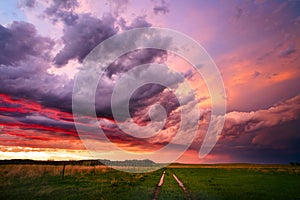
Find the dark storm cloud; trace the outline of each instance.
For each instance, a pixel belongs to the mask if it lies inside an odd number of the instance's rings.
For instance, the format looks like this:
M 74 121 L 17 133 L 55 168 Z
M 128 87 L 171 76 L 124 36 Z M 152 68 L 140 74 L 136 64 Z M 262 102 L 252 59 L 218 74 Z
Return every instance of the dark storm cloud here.
M 45 60 L 38 57 L 34 57 L 26 60 L 20 61 L 18 65 L 12 66 L 6 66 L 2 65 L 0 68 L 0 93 L 7 94 L 14 97 L 34 100 L 40 102 L 45 106 L 55 107 L 67 111 L 71 112 L 71 98 L 73 81 L 68 80 L 64 77 L 57 76 L 47 73 L 47 69 L 49 68 L 49 64 Z
M 79 4 L 78 4 L 77 0 L 62 0 L 64 1 L 58 0 L 54 0 L 51 2 L 53 2 L 51 6 L 46 9 L 46 13 L 57 13 L 63 11 L 68 11 L 73 10 L 77 7 L 78 7 Z
M 132 101 L 143 100 L 148 99 L 161 92 L 165 89 L 165 87 L 161 85 L 157 84 L 146 84 L 137 89 L 133 94 L 131 98 Z
M 213 152 L 222 154 L 223 153 L 231 155 L 235 160 L 252 162 L 288 162 L 298 157 L 299 161 L 300 149 L 299 147 L 300 137 L 299 133 L 300 129 L 300 97 L 299 95 L 293 98 L 275 105 L 266 110 L 260 110 L 253 112 L 232 112 L 227 114 L 226 121 L 221 137 Z
M 169 8 L 167 7 L 169 7 L 168 3 L 164 0 L 162 0 L 158 3 L 155 3 L 154 7 L 153 8 L 153 12 L 156 14 L 165 14 L 169 13 Z
M 243 127 L 242 132 L 251 132 L 279 125 L 286 122 L 294 120 L 298 120 L 300 117 L 300 95 L 282 102 L 276 104 L 268 109 L 264 110 L 253 111 L 248 113 L 246 112 L 234 112 L 228 113 L 226 117 L 227 125 L 224 130 L 224 136 L 226 137 L 229 132 L 230 128 L 237 125 Z M 238 131 L 233 131 L 236 132 Z
M 0 64 L 9 65 L 13 65 L 29 56 L 41 56 L 47 58 L 48 54 L 50 50 L 54 44 L 52 40 L 48 38 L 39 36 L 33 24 L 25 22 L 16 22 L 16 21 L 7 27 L 0 26 Z
M 230 155 L 230 156 L 234 162 L 242 162 L 265 163 L 288 163 L 291 161 L 299 161 L 300 150 L 299 145 L 300 139 L 299 135 L 300 127 L 300 119 L 296 120 L 292 120 L 269 128 L 265 128 L 261 130 L 245 133 L 237 138 L 226 139 L 224 138 L 220 139 L 218 143 L 214 149 L 211 153 L 213 154 Z
M 130 101 L 130 112 L 133 116 L 137 116 L 137 117 L 136 121 L 141 124 L 149 123 L 150 119 L 149 113 L 149 107 L 155 104 L 159 104 L 164 107 L 165 110 L 168 117 L 170 113 L 180 106 L 179 102 L 175 95 L 170 91 L 161 92 L 165 89 L 165 87 L 157 84 L 148 84 L 141 87 L 137 90 L 134 93 Z
M 64 111 L 71 112 L 71 104 L 73 80 L 69 80 L 62 76 L 57 76 L 46 72 L 51 66 L 51 58 L 50 53 L 54 44 L 50 38 L 42 37 L 38 35 L 33 25 L 25 22 L 15 22 L 7 28 L 2 26 L 0 30 L 1 38 L 0 47 L 2 51 L 0 62 L 4 64 L 0 69 L 1 85 L 0 92 L 6 94 L 16 97 L 21 97 L 38 101 L 45 106 L 58 108 Z M 119 31 L 114 27 L 115 19 L 110 14 L 106 14 L 100 19 L 93 17 L 88 14 L 80 14 L 75 22 L 71 24 L 64 24 L 62 41 L 63 40 L 64 45 L 60 52 L 55 56 L 54 60 L 58 67 L 67 63 L 71 59 L 77 59 L 81 62 L 89 52 L 98 44 Z M 162 63 L 166 56 L 166 52 L 161 50 L 149 49 L 144 50 L 138 50 L 123 56 L 113 63 L 106 73 L 110 79 L 112 75 L 118 75 L 138 65 L 159 60 Z M 97 107 L 97 113 L 101 116 L 111 116 L 110 105 L 110 98 L 113 88 L 112 80 L 107 80 L 107 84 L 100 89 L 97 96 L 102 100 L 101 105 Z M 77 5 L 77 1 L 67 1 L 65 2 L 56 1 L 44 12 L 53 18 L 61 20 L 59 13 L 66 12 L 72 12 Z M 147 22 L 145 16 L 138 16 L 129 23 L 126 29 L 147 26 L 152 25 Z M 160 88 L 156 88 L 155 92 L 160 91 Z
M 68 1 L 64 3 L 60 3 L 55 0 L 51 7 L 46 9 L 46 14 L 51 17 L 54 17 L 65 22 L 62 39 L 64 44 L 64 46 L 56 56 L 55 55 L 54 61 L 57 66 L 60 67 L 68 63 L 69 60 L 76 59 L 80 62 L 82 62 L 89 52 L 96 46 L 104 40 L 115 34 L 120 30 L 114 26 L 117 24 L 124 30 L 129 30 L 135 28 L 150 27 L 151 23 L 146 20 L 146 16 L 137 16 L 131 21 L 126 21 L 122 18 L 116 20 L 126 7 L 128 1 L 110 1 L 111 10 L 113 10 L 115 15 L 108 14 L 104 14 L 101 19 L 94 17 L 89 14 L 76 14 L 76 18 L 72 23 L 68 23 L 60 16 L 74 14 L 74 8 L 78 5 L 76 1 Z M 138 65 L 158 61 L 163 62 L 167 54 L 165 51 L 153 49 L 147 49 L 143 50 L 137 50 L 120 57 L 113 63 L 111 65 L 106 72 L 106 75 L 111 79 L 113 75 L 118 76 Z M 97 111 L 98 115 L 111 116 L 110 105 L 110 99 L 114 85 L 112 84 L 113 80 L 107 80 L 101 83 L 101 79 L 100 81 L 101 85 L 96 95 L 101 101 L 96 102 Z M 159 87 L 155 90 L 161 90 Z
M 77 19 L 78 19 L 78 16 L 75 12 L 74 14 L 74 9 L 79 5 L 77 1 L 78 0 L 53 0 L 52 5 L 45 10 L 45 14 L 49 16 L 55 24 L 58 20 L 62 20 L 65 24 L 70 25 L 74 24 Z
M 51 99 L 59 99 L 64 98 L 67 94 L 71 95 L 72 84 L 63 78 L 48 73 L 47 70 L 50 66 L 51 58 L 50 53 L 54 44 L 54 42 L 49 38 L 39 36 L 33 25 L 25 22 L 14 22 L 6 28 L 0 25 L 0 46 L 1 50 L 0 61 L 0 93 L 7 94 L 16 97 L 21 97 L 36 100 L 47 104 L 53 100 Z M 69 103 L 71 102 L 69 96 Z M 62 104 L 57 104 L 58 106 Z
M 27 115 L 27 116 L 23 118 L 19 118 L 19 122 L 25 123 L 28 124 L 40 125 L 42 127 L 54 127 L 58 129 L 67 130 L 71 131 L 75 133 L 76 133 L 76 129 L 74 123 L 70 121 L 70 122 L 59 120 L 51 119 L 43 116 L 33 115 Z
M 101 19 L 95 18 L 88 14 L 80 14 L 75 24 L 71 26 L 66 25 L 63 30 L 64 34 L 62 38 L 64 45 L 63 49 L 56 55 L 55 60 L 55 65 L 61 66 L 67 64 L 70 59 L 77 59 L 81 62 L 90 51 L 101 42 L 111 36 L 118 32 L 114 27 L 114 23 L 115 19 L 111 15 L 107 14 Z
M 131 69 L 136 66 L 157 61 L 162 64 L 167 58 L 167 52 L 163 50 L 153 49 L 143 49 L 141 50 L 136 50 L 132 52 L 130 52 L 120 57 L 108 67 L 106 73 L 108 77 L 110 77 L 114 74 L 122 73 L 127 71 Z
M 135 28 L 151 27 L 152 25 L 151 23 L 146 20 L 146 15 L 142 16 L 138 16 L 136 17 L 129 23 L 123 18 L 122 17 L 117 20 L 117 24 L 121 27 L 122 30 L 129 30 Z
M 160 72 L 152 68 L 147 65 L 145 65 L 143 69 L 137 72 L 131 74 L 132 78 L 138 80 L 148 80 L 150 76 L 154 78 L 151 79 L 164 80 L 165 86 L 157 84 L 147 84 L 140 87 L 135 91 L 131 97 L 130 102 L 130 108 L 132 115 L 140 116 L 135 110 L 146 109 L 150 105 L 155 104 L 155 101 L 151 101 L 148 99 L 155 99 L 157 102 L 162 104 L 166 109 L 168 114 L 173 110 L 179 106 L 177 101 L 175 108 L 172 108 L 168 105 L 172 103 L 173 96 L 168 96 L 171 98 L 165 98 L 162 96 L 159 98 L 153 98 L 154 96 L 159 95 L 165 90 L 166 86 L 176 88 L 179 84 L 183 82 L 185 76 L 178 73 L 172 72 L 162 68 Z M 148 63 L 164 63 L 167 58 L 167 52 L 163 50 L 151 49 L 145 49 L 141 50 L 137 50 L 124 55 L 118 58 L 114 63 L 109 66 L 105 72 L 106 76 L 116 81 L 126 72 L 132 69 L 137 66 Z M 114 84 L 109 85 L 104 79 L 100 80 L 100 84 L 98 88 L 97 95 L 98 102 L 96 103 L 98 108 L 103 108 L 102 111 L 107 110 L 106 114 L 111 115 L 110 106 L 111 97 L 114 86 Z M 120 104 L 123 104 L 123 102 L 120 98 Z M 128 92 L 123 90 L 124 94 Z M 108 85 L 108 87 L 104 86 Z M 107 88 L 111 87 L 111 89 Z
M 34 0 L 22 0 L 24 1 L 20 1 L 22 2 L 20 3 L 22 7 L 23 5 L 30 8 L 34 8 L 35 6 L 36 1 Z
M 160 13 L 165 14 L 169 12 L 169 10 L 167 6 L 155 6 L 153 9 L 153 10 L 155 14 L 159 14 Z
M 288 100 L 280 102 L 274 105 L 268 109 L 249 112 L 230 112 L 226 114 L 226 119 L 222 133 L 216 145 L 210 153 L 214 158 L 214 156 L 222 158 L 226 160 L 226 162 L 269 163 L 288 163 L 291 161 L 299 161 L 300 150 L 299 145 L 300 141 L 300 137 L 299 133 L 300 129 L 300 95 Z M 200 125 L 198 134 L 190 149 L 198 151 L 203 141 L 204 136 L 206 133 L 207 127 L 210 120 L 210 111 L 204 113 Z M 219 162 L 217 159 L 213 162 Z M 225 160 L 219 160 L 222 162 Z
M 98 109 L 97 112 L 99 115 L 103 114 L 108 117 L 112 116 L 111 111 L 111 97 L 115 84 L 112 80 L 117 81 L 122 75 L 124 73 L 132 69 L 137 66 L 144 64 L 151 63 L 155 62 L 162 63 L 166 60 L 167 56 L 167 52 L 163 50 L 151 49 L 145 49 L 141 50 L 137 50 L 126 54 L 120 57 L 114 62 L 109 66 L 105 72 L 106 77 L 100 79 L 97 92 L 96 93 L 96 104 Z M 132 111 L 139 108 L 139 102 L 144 101 L 144 106 L 148 105 L 147 100 L 160 93 L 165 89 L 165 87 L 157 84 L 148 84 L 141 87 L 135 91 L 130 100 L 131 104 Z M 182 79 L 176 74 L 170 73 L 168 77 L 165 77 L 165 79 L 170 85 L 175 84 L 182 82 Z M 152 77 L 158 76 L 157 72 L 153 72 L 146 69 L 142 72 L 146 72 L 149 77 L 154 76 Z M 138 77 L 139 73 L 134 76 Z M 150 103 L 155 103 L 154 101 Z M 109 80 L 106 79 L 109 78 Z
M 54 22 L 63 21 L 62 49 L 53 57 L 54 40 L 50 38 L 40 36 L 33 25 L 25 22 L 14 22 L 10 25 L 6 27 L 0 25 L 0 48 L 1 52 L 0 59 L 0 93 L 5 94 L 14 99 L 20 99 L 20 102 L 13 102 L 9 104 L 0 104 L 0 122 L 7 125 L 6 130 L 10 133 L 14 132 L 19 137 L 25 140 L 32 137 L 26 134 L 34 134 L 34 132 L 39 132 L 44 134 L 41 138 L 64 136 L 64 134 L 68 134 L 76 136 L 76 132 L 72 119 L 72 92 L 74 80 L 62 76 L 51 74 L 47 71 L 53 66 L 53 60 L 57 67 L 62 67 L 73 59 L 82 62 L 86 56 L 93 48 L 104 40 L 120 31 L 115 25 L 121 21 L 116 21 L 116 17 L 109 14 L 104 14 L 101 18 L 97 18 L 87 13 L 83 14 L 79 14 L 74 11 L 78 5 L 77 1 L 53 1 L 50 6 L 45 11 L 44 17 L 46 17 Z M 96 110 L 98 116 L 104 116 L 111 119 L 111 96 L 115 82 L 124 73 L 136 66 L 143 64 L 155 62 L 163 63 L 167 57 L 167 52 L 162 50 L 150 49 L 132 51 L 117 59 L 108 69 L 105 74 L 105 79 L 97 92 Z M 150 84 L 140 88 L 132 99 L 133 112 L 136 118 L 144 118 L 140 121 L 147 121 L 146 116 L 148 116 L 140 110 L 145 109 L 154 103 L 153 99 L 159 101 L 166 109 L 168 114 L 178 107 L 178 103 L 171 94 L 161 94 L 165 87 L 154 84 Z M 124 23 L 119 25 L 124 30 L 128 30 L 134 28 L 147 27 L 151 26 L 145 16 L 138 16 L 131 21 L 124 21 Z M 182 82 L 171 74 L 168 78 L 170 83 Z M 25 1 L 25 6 L 30 7 L 35 7 L 35 1 Z M 20 103 L 27 100 L 33 104 L 38 104 L 37 108 Z M 152 99 L 148 101 L 141 105 L 142 100 Z M 162 98 L 151 98 L 156 95 Z
M 60 66 L 67 64 L 70 59 L 78 59 L 81 63 L 86 55 L 96 46 L 104 40 L 117 33 L 118 29 L 115 27 L 116 19 L 121 11 L 125 7 L 128 2 L 126 1 L 111 1 L 110 4 L 113 8 L 110 8 L 116 11 L 116 15 L 114 16 L 108 13 L 104 14 L 101 19 L 92 16 L 88 13 L 80 14 L 76 14 L 74 10 L 78 5 L 77 1 L 71 0 L 73 1 L 54 1 L 52 5 L 45 10 L 46 15 L 50 17 L 54 22 L 58 20 L 62 20 L 65 24 L 63 31 L 63 35 L 62 39 L 64 43 L 64 48 L 56 55 L 55 60 L 55 65 Z M 125 30 L 133 29 L 134 28 L 149 27 L 152 25 L 146 20 L 146 16 L 137 16 L 127 25 L 124 19 L 122 18 L 118 20 L 119 25 Z
M 71 25 L 65 25 L 63 31 L 63 38 L 64 46 L 60 52 L 55 56 L 55 62 L 57 66 L 62 66 L 68 63 L 69 59 L 78 59 L 81 63 L 83 60 L 92 49 L 104 40 L 118 32 L 118 30 L 114 25 L 116 22 L 114 17 L 109 14 L 106 14 L 100 19 L 93 17 L 88 14 L 81 14 L 75 24 Z M 164 62 L 167 56 L 166 51 L 154 49 L 143 49 L 130 52 L 122 56 L 110 65 L 105 74 L 109 79 L 104 81 L 100 79 L 100 86 L 96 93 L 96 97 L 102 101 L 96 101 L 97 115 L 102 116 L 111 117 L 111 110 L 110 106 L 111 102 L 111 96 L 114 86 L 112 79 L 129 70 L 136 66 L 157 61 L 158 62 Z M 152 25 L 146 20 L 146 16 L 138 16 L 127 24 L 124 22 L 122 29 L 128 30 L 133 28 L 148 27 Z

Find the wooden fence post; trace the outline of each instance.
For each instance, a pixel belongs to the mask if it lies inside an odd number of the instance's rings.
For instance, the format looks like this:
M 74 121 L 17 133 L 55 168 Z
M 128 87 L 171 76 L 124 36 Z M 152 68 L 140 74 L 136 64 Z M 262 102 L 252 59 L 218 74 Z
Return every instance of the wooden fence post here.
M 62 179 L 64 179 L 65 168 L 66 164 L 64 163 L 62 171 Z

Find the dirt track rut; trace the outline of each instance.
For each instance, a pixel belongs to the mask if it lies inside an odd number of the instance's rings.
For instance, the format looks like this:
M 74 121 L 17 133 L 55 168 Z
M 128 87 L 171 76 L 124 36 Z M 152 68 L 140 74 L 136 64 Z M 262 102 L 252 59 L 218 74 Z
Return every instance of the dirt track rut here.
M 188 191 L 182 182 L 173 172 L 172 170 L 172 175 L 174 179 L 175 179 L 179 186 L 183 191 L 187 200 L 191 200 L 191 199 L 190 195 Z M 162 175 L 159 182 L 156 187 L 154 192 L 154 196 L 153 200 L 157 200 L 159 197 L 160 192 L 163 184 L 164 183 L 165 171 L 162 174 Z
M 161 187 L 162 186 L 164 181 L 165 171 L 164 171 L 157 186 L 156 187 L 154 192 L 154 196 L 153 200 L 157 200 L 160 193 Z
M 191 199 L 190 195 L 188 191 L 180 179 L 173 173 L 173 176 L 175 180 L 176 180 L 178 184 L 181 188 L 185 194 L 185 196 L 187 200 L 191 200 Z

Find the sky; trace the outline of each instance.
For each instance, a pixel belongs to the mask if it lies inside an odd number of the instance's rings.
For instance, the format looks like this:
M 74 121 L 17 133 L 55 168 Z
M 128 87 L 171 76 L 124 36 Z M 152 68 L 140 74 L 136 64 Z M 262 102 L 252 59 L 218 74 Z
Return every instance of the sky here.
M 156 154 L 150 158 L 157 162 L 164 162 L 166 158 L 172 154 L 179 154 L 173 162 L 194 163 L 221 163 L 236 162 L 259 163 L 287 163 L 291 161 L 300 161 L 300 28 L 300 1 L 277 1 L 257 0 L 233 1 L 217 0 L 213 1 L 121 0 L 96 1 L 90 0 L 50 0 L 46 1 L 24 0 L 0 1 L 0 159 L 30 159 L 45 160 L 94 159 L 91 149 L 95 146 L 102 146 L 97 158 L 120 160 L 136 158 L 146 158 L 149 153 L 158 151 L 170 143 L 175 144 L 162 155 Z M 212 98 L 204 79 L 187 60 L 169 51 L 157 49 L 142 49 L 128 52 L 110 63 L 100 80 L 95 92 L 95 106 L 96 120 L 88 116 L 74 116 L 72 108 L 72 98 L 74 85 L 82 69 L 89 70 L 84 64 L 90 52 L 99 44 L 112 36 L 137 28 L 154 27 L 171 29 L 187 35 L 203 47 L 217 66 L 224 84 L 226 104 L 225 124 L 212 150 L 202 159 L 198 155 L 210 122 L 215 122 L 219 119 L 212 115 Z M 117 120 L 113 113 L 111 103 L 113 91 L 119 81 L 130 72 L 145 80 L 149 77 L 160 77 L 163 73 L 168 75 L 162 77 L 176 92 L 161 85 L 152 83 L 141 86 L 131 94 L 129 105 L 130 118 Z M 137 73 L 133 73 L 137 65 L 155 63 L 167 65 L 169 69 L 147 67 Z M 191 144 L 183 154 L 178 153 L 182 146 L 188 143 L 194 129 L 197 129 Z M 184 110 L 195 105 L 200 115 L 196 117 Z M 191 86 L 194 96 L 182 89 L 185 81 Z M 104 131 L 105 138 L 93 131 L 95 126 Z M 121 98 L 129 94 L 124 88 L 120 94 L 119 105 L 123 104 Z M 182 128 L 182 138 L 176 141 L 176 134 Z M 131 154 L 128 158 L 119 153 L 120 149 Z M 80 126 L 75 126 L 76 117 L 80 118 Z M 196 121 L 197 125 L 192 127 L 188 122 Z M 150 123 L 157 132 L 153 135 L 153 129 L 149 128 Z M 161 115 L 167 117 L 162 125 Z M 180 115 L 186 115 L 187 123 Z M 84 126 L 84 131 L 80 133 L 79 128 Z M 165 42 L 167 38 L 161 38 L 160 42 Z M 134 42 L 135 38 L 125 42 Z M 89 100 L 83 98 L 82 103 Z M 161 105 L 165 109 L 162 114 Z

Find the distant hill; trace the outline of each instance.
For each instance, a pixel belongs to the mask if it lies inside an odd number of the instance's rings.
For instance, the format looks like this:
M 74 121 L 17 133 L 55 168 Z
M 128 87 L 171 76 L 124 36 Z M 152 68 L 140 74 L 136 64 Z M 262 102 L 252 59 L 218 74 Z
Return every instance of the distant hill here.
M 132 160 L 118 161 L 102 160 L 98 160 L 102 163 L 109 166 L 152 166 L 156 165 L 156 163 L 148 159 L 144 159 L 146 160 Z

